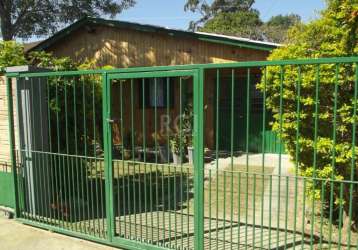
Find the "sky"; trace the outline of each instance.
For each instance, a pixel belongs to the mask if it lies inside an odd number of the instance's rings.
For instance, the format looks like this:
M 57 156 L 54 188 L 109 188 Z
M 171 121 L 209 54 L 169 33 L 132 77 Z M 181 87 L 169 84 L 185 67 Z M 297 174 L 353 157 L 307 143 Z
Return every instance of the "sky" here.
M 179 29 L 187 29 L 190 21 L 198 19 L 199 15 L 191 12 L 184 12 L 184 8 L 185 0 L 138 0 L 136 5 L 132 8 L 123 12 L 117 19 L 141 23 L 150 24 Z M 300 15 L 305 22 L 314 19 L 318 16 L 318 12 L 324 8 L 325 4 L 324 0 L 256 0 L 254 7 L 260 11 L 262 20 L 267 21 L 272 15 L 296 13 Z

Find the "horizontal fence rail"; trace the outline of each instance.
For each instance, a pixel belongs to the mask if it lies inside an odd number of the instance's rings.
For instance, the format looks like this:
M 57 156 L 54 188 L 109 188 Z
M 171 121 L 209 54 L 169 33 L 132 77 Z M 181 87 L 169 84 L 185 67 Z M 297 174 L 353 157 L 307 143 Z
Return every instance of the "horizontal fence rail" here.
M 345 58 L 334 58 L 196 65 L 62 72 L 17 73 L 8 75 L 8 82 L 15 96 L 8 95 L 9 102 L 16 104 L 11 115 L 14 121 L 11 133 L 16 140 L 12 146 L 13 162 L 17 166 L 14 174 L 18 217 L 24 222 L 92 240 L 126 248 L 181 249 L 358 249 L 358 165 L 356 160 L 357 138 L 358 57 Z M 14 168 L 0 165 L 0 172 L 12 172 Z

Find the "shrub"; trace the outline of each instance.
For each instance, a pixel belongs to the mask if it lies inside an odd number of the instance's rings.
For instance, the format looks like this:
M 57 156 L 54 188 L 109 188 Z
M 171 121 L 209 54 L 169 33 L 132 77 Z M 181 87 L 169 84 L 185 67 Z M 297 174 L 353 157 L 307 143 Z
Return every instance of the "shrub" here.
M 5 42 L 6 41 L 0 41 L 0 71 L 4 71 L 4 68 L 12 66 L 21 65 L 26 64 L 26 59 L 25 59 L 23 46 L 13 41 L 9 41 Z
M 281 133 L 287 151 L 298 164 L 300 173 L 305 176 L 327 179 L 332 177 L 339 180 L 358 180 L 358 160 L 352 167 L 352 138 L 358 135 L 352 133 L 353 123 L 357 121 L 353 114 L 353 107 L 357 104 L 354 95 L 356 65 L 342 64 L 338 65 L 306 66 L 301 67 L 301 79 L 299 79 L 299 70 L 297 66 L 273 67 L 267 67 L 267 82 L 266 86 L 267 100 L 267 108 L 273 113 L 274 119 L 272 126 L 274 131 Z M 287 45 L 274 51 L 270 56 L 269 60 L 349 56 L 358 55 L 358 6 L 351 4 L 349 0 L 329 0 L 327 9 L 322 12 L 320 18 L 307 24 L 298 24 L 289 31 Z M 334 200 L 335 206 L 342 205 L 347 215 L 349 209 L 350 185 L 345 184 L 343 200 L 339 199 L 338 185 L 333 186 Z M 358 192 L 356 184 L 353 190 L 353 219 L 357 224 L 358 216 Z M 321 185 L 310 183 L 308 193 L 314 198 L 319 199 Z M 300 112 L 299 137 L 296 141 L 297 123 L 297 98 L 300 87 Z M 282 95 L 283 107 L 280 113 L 280 85 L 282 72 L 284 72 Z M 315 136 L 316 100 L 315 102 L 316 93 L 318 94 L 317 113 L 317 133 Z M 329 194 L 332 187 L 328 181 L 325 200 L 329 202 Z M 337 105 L 336 114 L 334 109 L 335 97 L 335 91 L 337 91 Z M 298 142 L 300 151 L 296 159 L 296 146 Z M 333 126 L 336 127 L 335 143 L 333 139 Z M 262 91 L 264 87 L 264 80 L 258 86 Z M 316 90 L 317 78 L 319 73 L 319 85 Z M 337 79 L 337 89 L 334 88 Z M 358 148 L 354 145 L 356 153 Z M 316 158 L 313 156 L 316 151 Z

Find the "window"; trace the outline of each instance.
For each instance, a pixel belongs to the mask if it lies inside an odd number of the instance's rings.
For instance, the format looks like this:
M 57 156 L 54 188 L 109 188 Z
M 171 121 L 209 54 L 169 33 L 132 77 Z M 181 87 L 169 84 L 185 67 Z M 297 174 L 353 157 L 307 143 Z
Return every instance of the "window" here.
M 144 103 L 146 108 L 164 108 L 168 106 L 168 91 L 169 93 L 169 103 L 170 107 L 174 107 L 174 78 L 156 78 L 156 83 L 154 78 L 147 78 L 144 80 Z M 143 82 L 140 81 L 139 93 L 140 107 L 143 107 Z

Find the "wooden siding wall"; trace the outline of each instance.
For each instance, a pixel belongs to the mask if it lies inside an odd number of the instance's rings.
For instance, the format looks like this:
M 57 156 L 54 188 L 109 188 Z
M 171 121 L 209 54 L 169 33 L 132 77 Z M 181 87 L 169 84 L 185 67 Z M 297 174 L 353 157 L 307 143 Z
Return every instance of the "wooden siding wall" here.
M 136 67 L 145 66 L 158 66 L 234 62 L 241 61 L 266 60 L 270 52 L 245 48 L 240 48 L 235 46 L 203 41 L 188 37 L 179 37 L 161 33 L 155 32 L 140 31 L 126 28 L 110 27 L 102 25 L 94 25 L 90 27 L 85 27 L 72 33 L 69 37 L 58 41 L 47 50 L 52 52 L 57 56 L 68 56 L 77 61 L 92 60 L 98 67 L 109 65 L 118 68 Z M 205 107 L 205 130 L 206 146 L 210 148 L 214 147 L 214 101 L 216 72 L 207 72 L 205 79 L 205 93 L 204 97 Z M 147 118 L 147 131 L 154 131 L 154 109 L 147 109 L 145 113 Z M 113 87 L 113 95 L 117 98 L 112 98 L 114 101 L 113 105 L 114 115 L 119 117 L 119 87 Z M 135 99 L 135 110 L 134 115 L 135 121 L 141 121 L 141 117 L 142 111 L 139 107 L 138 100 Z M 175 116 L 179 112 L 178 95 L 178 90 L 176 86 L 175 95 L 175 106 L 171 111 L 171 116 Z M 128 109 L 130 102 L 128 85 L 124 88 L 125 96 L 124 101 Z M 114 129 L 114 141 L 120 144 L 119 128 Z M 130 122 L 130 110 L 125 111 L 124 117 L 125 123 Z M 142 130 L 141 122 L 135 122 L 135 129 L 137 132 Z M 152 140 L 150 133 L 147 134 L 148 144 Z M 158 108 L 158 117 L 160 117 L 164 111 Z M 142 135 L 138 132 L 136 137 L 139 141 Z M 137 98 L 137 89 L 134 90 L 135 98 Z M 131 124 L 124 124 L 127 127 Z
M 172 36 L 165 34 L 127 29 L 97 25 L 92 27 L 92 32 L 85 28 L 76 31 L 66 38 L 59 41 L 46 50 L 53 52 L 57 56 L 68 56 L 75 60 L 82 61 L 86 59 L 95 61 L 98 66 L 110 65 L 118 68 L 144 66 L 160 66 L 190 64 L 213 63 L 217 63 L 241 61 L 265 60 L 270 52 L 236 47 L 231 45 L 219 44 L 198 40 L 193 38 Z
M 4 76 L 0 76 L 0 164 L 5 163 L 9 163 L 10 161 L 10 147 L 9 140 L 8 119 L 8 104 L 6 88 L 6 79 Z M 14 96 L 13 95 L 14 105 L 14 112 L 15 120 L 14 118 L 15 127 L 15 131 L 17 131 L 16 105 L 16 101 Z M 18 138 L 18 133 L 15 134 L 16 138 L 16 142 Z M 15 96 L 15 90 L 13 90 L 13 93 Z M 1 171 L 1 166 L 0 169 Z

